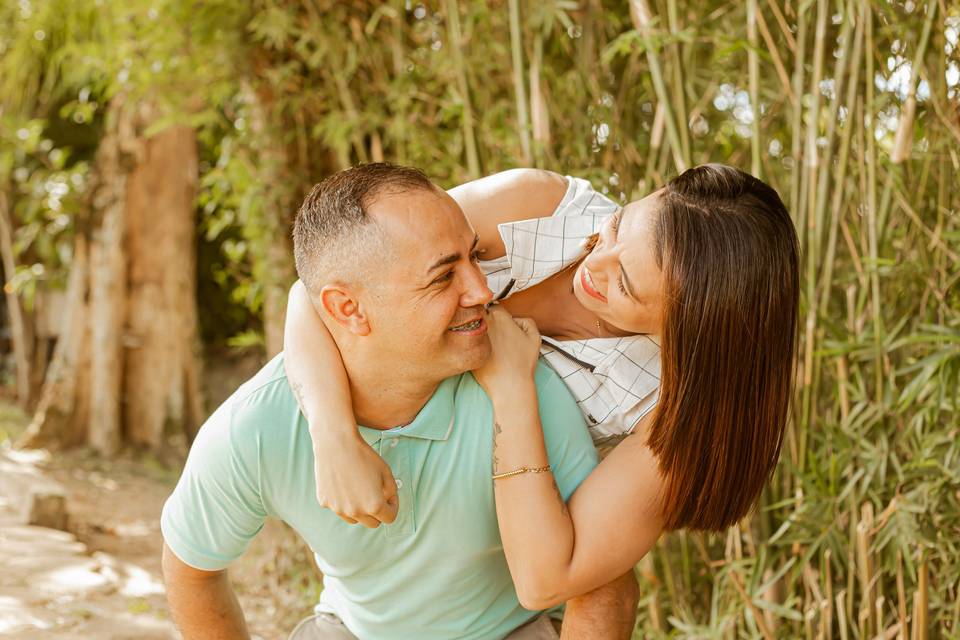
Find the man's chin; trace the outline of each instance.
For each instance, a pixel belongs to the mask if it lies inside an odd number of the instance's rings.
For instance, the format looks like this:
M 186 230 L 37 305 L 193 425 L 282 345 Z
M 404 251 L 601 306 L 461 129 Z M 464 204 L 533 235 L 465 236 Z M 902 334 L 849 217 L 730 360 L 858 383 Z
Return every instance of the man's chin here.
M 466 350 L 460 352 L 458 360 L 458 367 L 461 373 L 479 368 L 488 360 L 492 353 L 492 348 L 489 339 L 483 335 L 484 339 L 474 346 Z

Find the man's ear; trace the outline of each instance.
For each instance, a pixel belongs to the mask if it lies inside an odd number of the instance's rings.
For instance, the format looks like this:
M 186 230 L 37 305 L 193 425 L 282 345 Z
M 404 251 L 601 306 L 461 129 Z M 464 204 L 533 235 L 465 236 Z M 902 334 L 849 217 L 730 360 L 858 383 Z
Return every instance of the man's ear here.
M 325 285 L 321 290 L 318 297 L 320 305 L 332 320 L 348 331 L 359 336 L 367 336 L 370 332 L 369 321 L 362 306 L 354 293 L 341 285 Z

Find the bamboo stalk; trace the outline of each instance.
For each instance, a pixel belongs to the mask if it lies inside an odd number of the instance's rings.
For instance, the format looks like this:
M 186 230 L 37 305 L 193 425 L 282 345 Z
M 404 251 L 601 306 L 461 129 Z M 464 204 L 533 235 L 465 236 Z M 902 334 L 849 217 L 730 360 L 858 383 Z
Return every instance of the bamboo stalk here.
M 833 608 L 834 600 L 832 570 L 832 553 L 830 549 L 826 549 L 823 555 L 824 573 L 824 599 L 821 610 L 822 632 L 822 636 L 823 640 L 832 640 L 833 634 Z
M 462 37 L 460 25 L 458 3 L 454 0 L 446 0 L 446 9 L 448 36 L 453 63 L 456 73 L 458 90 L 463 104 L 463 112 L 462 123 L 469 177 L 473 179 L 480 178 L 481 170 L 476 139 L 474 118 L 468 81 L 462 53 Z
M 878 262 L 879 251 L 878 242 L 876 180 L 876 168 L 877 156 L 875 142 L 875 124 L 874 83 L 867 81 L 866 86 L 866 100 L 865 109 L 867 125 L 866 130 L 867 156 L 866 160 L 867 184 L 867 223 L 868 263 L 870 279 L 870 292 L 875 354 L 874 358 L 875 390 L 875 401 L 881 405 L 883 398 L 883 373 L 881 349 L 884 331 L 882 322 Z M 865 25 L 866 51 L 873 51 L 873 18 L 868 0 L 861 0 L 867 15 L 867 21 Z M 866 55 L 866 78 L 874 78 L 873 55 Z
M 757 19 L 757 0 L 747 0 L 747 6 L 748 60 L 748 80 L 752 114 L 751 131 L 751 173 L 756 177 L 762 179 L 760 153 L 760 136 L 759 71 Z
M 904 576 L 902 551 L 898 550 L 896 556 L 896 575 L 897 597 L 897 612 L 900 629 L 897 637 L 901 640 L 908 640 L 907 636 L 909 631 L 907 620 L 907 610 L 905 581 Z
M 550 145 L 550 125 L 548 108 L 542 85 L 541 71 L 543 62 L 543 34 L 539 32 L 534 36 L 534 50 L 529 72 L 530 78 L 531 117 L 534 147 L 533 151 L 536 166 L 541 167 L 544 163 L 544 156 Z
M 846 97 L 847 121 L 841 136 L 838 163 L 838 174 L 834 184 L 834 196 L 831 203 L 831 224 L 828 236 L 822 275 L 820 282 L 821 296 L 819 304 L 819 313 L 826 315 L 829 302 L 830 284 L 832 280 L 838 229 L 843 210 L 842 199 L 845 193 L 844 183 L 853 128 L 853 118 L 856 111 L 857 97 L 863 38 L 863 21 L 862 17 L 856 21 L 856 30 L 854 35 L 853 52 L 849 57 L 851 76 L 847 88 Z M 827 189 L 826 180 L 821 180 L 822 201 L 818 203 L 818 210 L 825 206 Z M 838 98 L 842 77 L 838 70 L 835 89 Z M 831 114 L 831 123 L 836 117 L 839 109 L 832 109 Z M 828 135 L 832 138 L 833 128 L 832 124 Z M 822 209 L 818 215 L 823 215 Z M 845 46 L 844 53 L 848 52 Z M 824 176 L 829 174 L 824 172 Z
M 836 594 L 836 606 L 840 636 L 840 640 L 848 640 L 848 625 L 846 617 L 846 610 L 845 606 L 846 596 L 846 592 L 842 590 Z
M 793 107 L 797 109 L 797 97 L 793 90 L 790 79 L 771 33 L 761 10 L 756 10 L 756 17 L 757 25 L 769 52 L 784 93 Z
M 826 0 L 817 0 L 817 19 L 814 40 L 814 58 L 810 86 L 811 99 L 806 126 L 806 139 L 804 163 L 804 183 L 809 191 L 806 195 L 806 201 L 810 209 L 805 214 L 807 238 L 806 249 L 806 297 L 808 306 L 805 324 L 803 395 L 803 415 L 799 437 L 799 464 L 801 469 L 805 468 L 807 435 L 814 402 L 813 386 L 816 315 L 816 265 L 819 259 L 815 215 L 816 190 L 819 163 L 817 145 L 821 90 L 820 86 L 826 42 L 826 24 L 828 9 Z
M 915 636 L 916 640 L 928 640 L 929 630 L 929 581 L 927 559 L 924 557 L 921 561 L 918 570 L 917 589 L 914 607 L 913 623 L 915 631 Z
M 779 7 L 774 0 L 767 0 L 767 3 L 775 17 L 776 20 L 791 52 L 797 54 L 797 40 L 801 39 L 799 37 L 795 40 L 783 14 Z
M 881 627 L 881 621 L 874 619 L 875 611 L 872 605 L 876 600 L 875 579 L 876 567 L 871 547 L 871 534 L 873 527 L 873 505 L 868 502 L 862 505 L 861 512 L 861 520 L 857 527 L 856 534 L 857 556 L 857 570 L 861 594 L 860 617 L 863 624 L 861 635 L 871 633 L 871 629 L 878 631 Z
M 522 42 L 519 4 L 518 0 L 508 0 L 511 43 L 511 52 L 514 89 L 518 120 L 519 134 L 521 145 L 522 161 L 525 166 L 529 166 L 532 160 L 529 120 L 527 108 L 527 100 L 524 79 Z
M 403 77 L 405 64 L 404 55 L 404 0 L 395 0 L 395 5 L 394 17 L 392 21 L 392 37 L 390 42 L 393 67 L 393 74 L 395 78 Z M 394 141 L 396 160 L 399 164 L 407 164 L 407 147 L 406 128 L 403 128 Z
M 332 79 L 337 91 L 342 107 L 351 123 L 357 123 L 359 115 L 350 90 L 342 73 L 328 73 L 328 78 Z M 351 142 L 352 146 L 359 162 L 367 162 L 368 158 L 365 146 L 356 129 L 351 135 Z
M 937 0 L 929 0 L 927 7 L 927 15 L 912 65 L 908 91 L 901 115 L 896 137 L 890 159 L 893 164 L 900 164 L 909 157 L 913 138 L 913 128 L 916 110 L 916 86 L 932 27 L 933 22 L 937 9 Z
M 666 130 L 668 143 L 670 147 L 677 172 L 684 172 L 689 165 L 689 159 L 684 157 L 676 122 L 664 80 L 659 58 L 652 47 L 648 45 L 646 52 L 651 77 L 657 97 L 658 103 L 663 105 Z M 652 40 L 654 35 L 651 28 L 652 19 L 647 0 L 630 0 L 630 15 L 636 29 L 645 37 Z
M 673 103 L 677 113 L 677 123 L 681 147 L 682 155 L 689 164 L 691 160 L 687 106 L 683 82 L 684 72 L 684 65 L 681 53 L 681 42 L 674 41 L 670 46 L 672 75 Z M 679 33 L 680 28 L 676 0 L 667 0 L 668 29 L 671 34 Z
M 803 91 L 805 45 L 806 41 L 806 14 L 804 5 L 800 5 L 800 9 L 797 18 L 797 45 L 793 76 L 793 88 L 798 100 L 792 113 L 791 126 L 792 135 L 791 152 L 792 161 L 790 191 L 790 207 L 798 228 L 802 228 L 802 210 L 801 206 L 802 178 L 805 174 L 802 170 L 802 160 L 803 154 L 801 142 L 803 107 L 800 98 Z M 787 437 L 791 459 L 794 468 L 800 468 L 800 433 L 803 428 L 802 412 L 799 418 L 791 421 Z M 801 248 L 803 252 L 804 235 L 799 232 Z M 802 399 L 800 403 L 795 402 L 795 406 L 801 407 L 801 413 L 804 405 Z M 807 376 L 805 368 L 802 372 L 803 379 Z M 804 387 L 797 385 L 798 393 Z
M 733 584 L 744 603 L 751 612 L 758 629 L 763 637 L 767 640 L 773 640 L 773 636 L 765 624 L 763 614 L 756 606 L 747 593 L 740 577 L 735 569 L 730 572 Z

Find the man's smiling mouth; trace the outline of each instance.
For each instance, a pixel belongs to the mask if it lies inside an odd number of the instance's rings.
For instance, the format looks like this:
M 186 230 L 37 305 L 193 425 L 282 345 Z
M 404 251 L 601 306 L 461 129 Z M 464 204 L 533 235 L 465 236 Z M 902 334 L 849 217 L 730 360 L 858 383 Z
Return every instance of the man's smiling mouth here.
M 483 318 L 478 318 L 463 324 L 450 327 L 448 330 L 452 332 L 475 332 L 483 327 Z

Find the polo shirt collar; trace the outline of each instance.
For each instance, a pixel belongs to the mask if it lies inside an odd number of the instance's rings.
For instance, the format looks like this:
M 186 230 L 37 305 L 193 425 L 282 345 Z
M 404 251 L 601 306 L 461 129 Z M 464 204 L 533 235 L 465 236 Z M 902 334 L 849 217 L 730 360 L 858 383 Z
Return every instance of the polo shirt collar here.
M 396 437 L 402 436 L 419 438 L 431 440 L 447 440 L 453 429 L 455 417 L 455 400 L 457 391 L 463 376 L 469 374 L 463 374 L 443 380 L 432 396 L 420 411 L 412 422 L 398 429 L 392 430 L 375 429 L 363 426 L 359 427 L 361 435 L 368 444 L 373 445 L 386 434 Z

